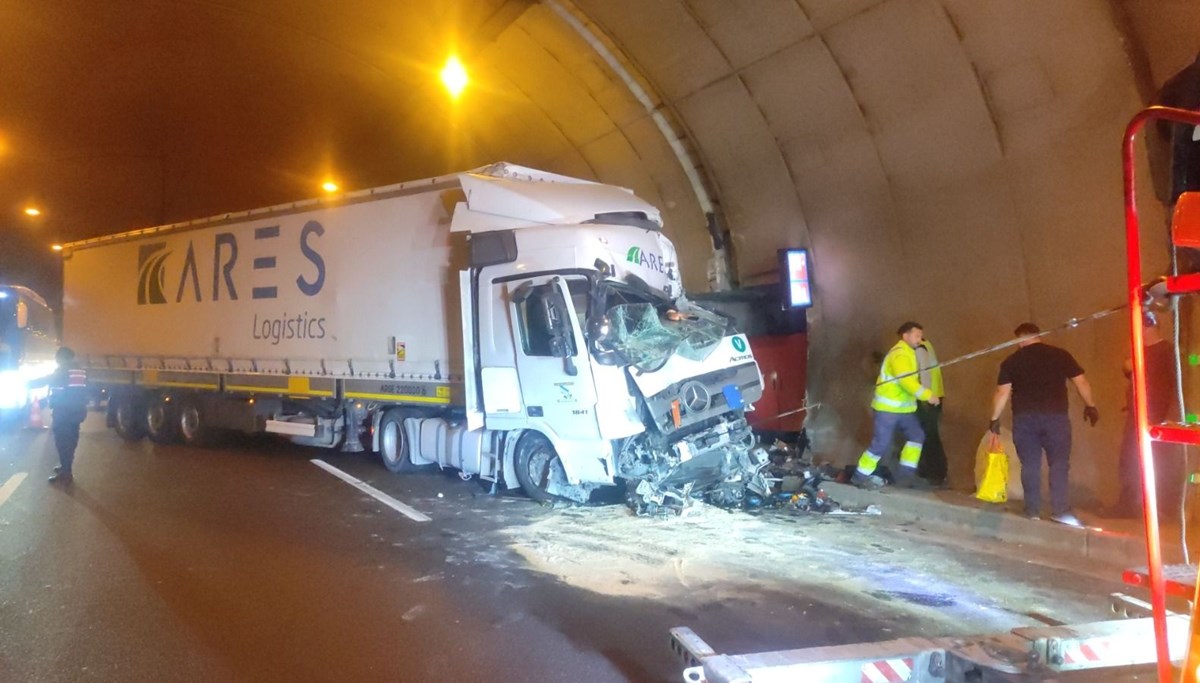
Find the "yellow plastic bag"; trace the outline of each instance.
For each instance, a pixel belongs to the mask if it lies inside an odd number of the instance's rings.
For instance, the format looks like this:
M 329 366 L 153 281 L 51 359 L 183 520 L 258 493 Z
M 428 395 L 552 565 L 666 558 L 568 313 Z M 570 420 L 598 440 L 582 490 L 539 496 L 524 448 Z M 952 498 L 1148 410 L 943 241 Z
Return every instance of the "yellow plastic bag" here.
M 1008 467 L 1008 459 L 998 438 L 993 439 L 988 448 L 986 470 L 977 490 L 976 498 L 983 501 L 993 503 L 1003 503 L 1007 501 Z
M 1021 462 L 1015 455 L 1015 447 L 1011 439 L 1010 432 L 1005 431 L 997 438 L 1002 446 L 998 449 L 1008 454 L 1014 454 L 1008 458 L 1008 475 L 1007 498 L 1009 502 L 1024 500 L 1024 494 L 1021 483 Z M 985 431 L 978 443 L 975 455 L 974 482 L 977 490 L 982 483 L 988 464 L 988 453 L 992 451 L 992 443 L 997 437 L 989 431 Z M 1047 494 L 1042 497 L 1048 499 Z

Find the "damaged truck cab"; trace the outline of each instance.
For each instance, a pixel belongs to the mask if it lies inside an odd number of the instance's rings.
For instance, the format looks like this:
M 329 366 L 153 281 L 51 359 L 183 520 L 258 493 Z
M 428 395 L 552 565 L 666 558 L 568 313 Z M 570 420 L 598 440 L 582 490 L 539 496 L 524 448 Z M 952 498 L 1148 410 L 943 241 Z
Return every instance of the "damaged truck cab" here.
M 768 486 L 761 472 L 766 456 L 753 448 L 754 438 L 743 413 L 762 395 L 762 379 L 746 339 L 729 320 L 690 303 L 684 295 L 673 244 L 662 234 L 660 212 L 625 189 L 521 169 L 493 167 L 492 174 L 468 174 L 461 179 L 467 201 L 455 208 L 453 231 L 470 231 L 471 269 L 463 273 L 463 312 L 472 316 L 466 327 L 473 330 L 466 370 L 468 426 L 516 434 L 513 457 L 505 459 L 506 481 L 516 481 L 536 500 L 556 496 L 583 501 L 593 487 L 626 481 L 629 503 L 642 512 L 685 505 L 692 493 L 708 495 L 717 504 L 737 505 L 747 488 L 764 495 Z M 515 216 L 514 207 L 535 207 L 537 215 Z

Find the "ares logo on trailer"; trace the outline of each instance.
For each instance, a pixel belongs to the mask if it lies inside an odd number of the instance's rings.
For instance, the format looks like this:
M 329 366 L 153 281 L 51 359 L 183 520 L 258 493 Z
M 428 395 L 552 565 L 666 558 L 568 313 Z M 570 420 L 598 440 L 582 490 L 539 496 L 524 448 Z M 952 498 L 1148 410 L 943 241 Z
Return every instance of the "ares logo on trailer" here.
M 175 265 L 165 242 L 141 245 L 138 255 L 138 305 L 177 303 L 185 301 L 197 302 L 239 299 L 237 282 L 246 277 L 244 267 L 238 269 L 239 243 L 236 234 L 226 232 L 214 235 L 211 242 L 190 240 L 181 264 Z M 294 279 L 295 287 L 305 296 L 314 296 L 323 288 L 326 272 L 324 259 L 311 243 L 326 230 L 316 221 L 308 221 L 299 232 L 298 248 L 305 259 L 315 267 L 315 276 L 310 280 L 302 273 Z M 254 232 L 255 254 L 251 269 L 255 271 L 274 271 L 279 251 L 275 242 L 281 236 L 280 225 L 255 228 Z M 274 299 L 278 297 L 278 285 L 251 287 L 251 299 Z
M 629 248 L 627 253 L 626 260 L 631 263 L 637 264 L 660 273 L 666 273 L 666 269 L 663 257 L 660 255 L 644 252 L 641 247 L 635 246 Z
M 165 277 L 164 268 L 164 262 L 171 252 L 159 253 L 165 250 L 165 243 L 156 243 L 141 246 L 139 250 L 138 264 L 139 276 L 137 299 L 138 305 L 167 303 L 163 290 Z

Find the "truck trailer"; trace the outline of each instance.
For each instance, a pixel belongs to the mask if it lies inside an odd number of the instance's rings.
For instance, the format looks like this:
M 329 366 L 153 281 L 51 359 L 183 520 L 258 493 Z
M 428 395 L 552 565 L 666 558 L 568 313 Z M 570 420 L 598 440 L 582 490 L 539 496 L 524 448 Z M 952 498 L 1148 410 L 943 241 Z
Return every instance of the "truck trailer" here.
M 677 509 L 701 494 L 716 504 L 736 506 L 748 491 L 766 495 L 765 453 L 756 448 L 745 414 L 762 394 L 762 377 L 746 338 L 729 319 L 689 302 L 682 288 L 674 245 L 663 235 L 660 211 L 627 189 L 502 163 L 473 171 L 64 244 L 64 339 L 108 399 L 107 423 L 124 438 L 203 445 L 219 430 L 274 433 L 305 445 L 378 453 L 387 469 L 398 473 L 433 464 L 513 488 L 520 486 L 533 500 L 585 500 L 596 487 L 626 484 L 629 502 L 641 513 Z

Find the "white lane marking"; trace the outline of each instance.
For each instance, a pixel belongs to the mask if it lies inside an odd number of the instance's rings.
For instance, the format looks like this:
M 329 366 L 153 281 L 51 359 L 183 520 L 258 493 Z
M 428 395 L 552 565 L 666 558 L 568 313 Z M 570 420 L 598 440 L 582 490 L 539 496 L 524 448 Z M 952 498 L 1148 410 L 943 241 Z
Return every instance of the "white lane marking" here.
M 27 473 L 23 472 L 19 472 L 11 476 L 0 489 L 0 505 L 3 505 L 15 491 L 18 487 L 27 477 Z
M 422 522 L 432 521 L 430 517 L 380 491 L 366 483 L 319 459 L 312 459 L 310 462 L 374 498 L 386 505 L 415 521 Z

